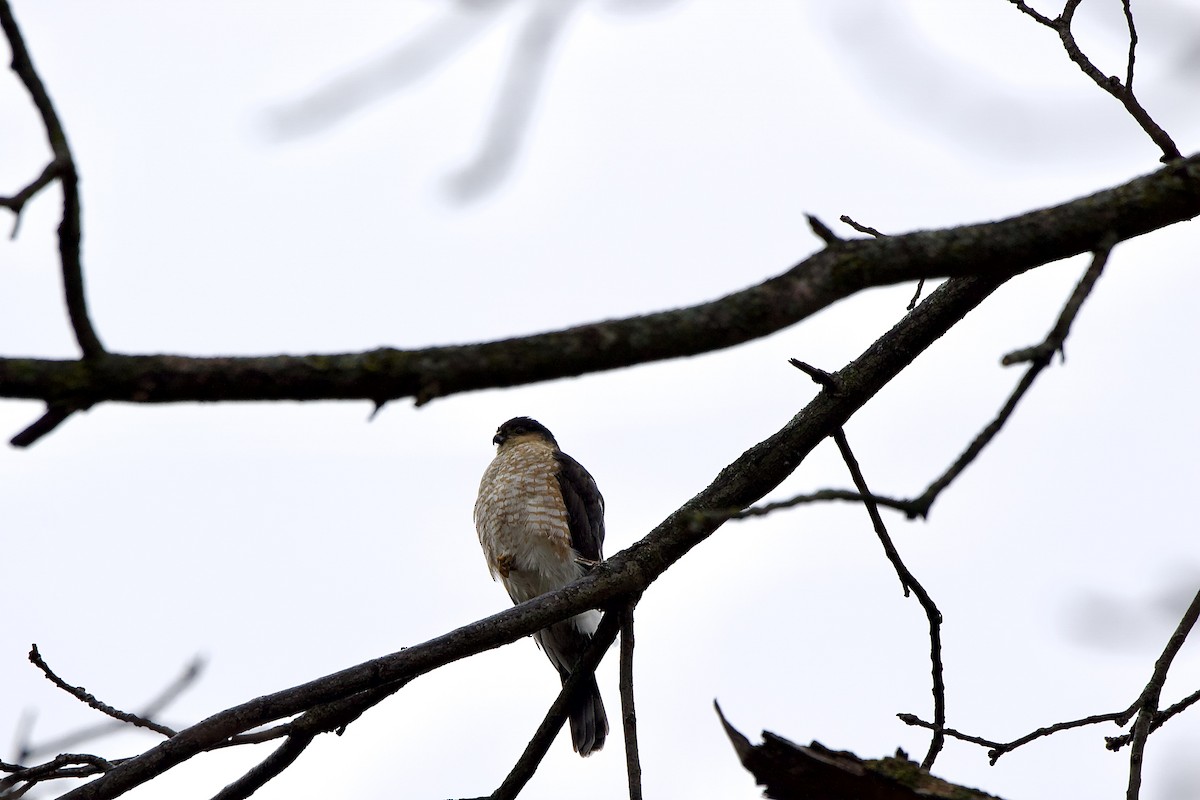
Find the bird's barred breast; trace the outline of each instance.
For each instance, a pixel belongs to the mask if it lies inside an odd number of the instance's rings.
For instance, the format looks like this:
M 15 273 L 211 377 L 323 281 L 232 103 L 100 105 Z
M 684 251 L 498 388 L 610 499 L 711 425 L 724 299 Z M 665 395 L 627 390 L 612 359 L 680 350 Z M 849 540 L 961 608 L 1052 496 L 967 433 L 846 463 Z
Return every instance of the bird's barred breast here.
M 480 542 L 493 575 L 499 575 L 514 602 L 522 602 L 567 584 L 583 574 L 571 548 L 567 514 L 556 476 L 557 466 L 552 448 L 535 443 L 523 443 L 498 454 L 484 474 L 475 508 L 475 520 Z

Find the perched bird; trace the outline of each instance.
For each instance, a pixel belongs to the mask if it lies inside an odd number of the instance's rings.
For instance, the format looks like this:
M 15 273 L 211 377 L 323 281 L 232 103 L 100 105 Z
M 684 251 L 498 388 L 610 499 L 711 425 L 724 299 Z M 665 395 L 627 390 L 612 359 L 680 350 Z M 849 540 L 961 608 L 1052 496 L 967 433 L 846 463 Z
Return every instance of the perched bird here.
M 582 465 L 560 450 L 550 430 L 529 417 L 516 417 L 500 425 L 493 439 L 498 451 L 482 478 L 473 514 L 479 539 L 493 579 L 498 576 L 515 605 L 573 582 L 602 560 L 604 502 L 594 479 Z M 565 683 L 587 646 L 599 623 L 600 612 L 593 609 L 533 634 Z M 595 676 L 589 675 L 568 708 L 573 748 L 583 757 L 602 748 L 609 728 Z

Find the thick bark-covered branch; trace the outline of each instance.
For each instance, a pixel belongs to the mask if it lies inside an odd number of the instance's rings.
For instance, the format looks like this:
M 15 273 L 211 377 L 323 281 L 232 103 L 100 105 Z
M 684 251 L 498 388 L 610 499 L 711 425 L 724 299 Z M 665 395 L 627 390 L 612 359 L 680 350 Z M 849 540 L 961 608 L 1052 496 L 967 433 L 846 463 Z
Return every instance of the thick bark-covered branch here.
M 464 391 L 526 384 L 713 351 L 760 338 L 783 329 L 864 288 L 923 278 L 974 275 L 1008 275 L 1094 249 L 1104 238 L 1121 241 L 1200 215 L 1200 154 L 1113 188 L 1067 203 L 996 222 L 882 238 L 849 240 L 829 246 L 773 279 L 709 303 L 644 316 L 588 324 L 560 331 L 485 343 L 404 351 L 387 348 L 364 353 L 298 356 L 197 358 L 174 355 L 108 355 L 80 361 L 0 358 L 0 397 L 42 399 L 53 405 L 83 409 L 103 400 L 141 403 L 342 399 L 366 399 L 379 403 L 410 396 L 420 402 Z

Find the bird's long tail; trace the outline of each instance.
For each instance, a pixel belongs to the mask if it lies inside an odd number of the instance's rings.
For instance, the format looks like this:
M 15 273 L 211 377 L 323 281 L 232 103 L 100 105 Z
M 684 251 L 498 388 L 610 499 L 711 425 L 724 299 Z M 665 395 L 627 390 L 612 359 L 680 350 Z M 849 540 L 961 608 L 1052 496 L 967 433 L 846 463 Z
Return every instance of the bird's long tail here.
M 580 755 L 585 757 L 603 748 L 608 730 L 608 723 L 603 703 L 594 674 L 587 676 L 569 704 L 569 720 L 573 747 Z

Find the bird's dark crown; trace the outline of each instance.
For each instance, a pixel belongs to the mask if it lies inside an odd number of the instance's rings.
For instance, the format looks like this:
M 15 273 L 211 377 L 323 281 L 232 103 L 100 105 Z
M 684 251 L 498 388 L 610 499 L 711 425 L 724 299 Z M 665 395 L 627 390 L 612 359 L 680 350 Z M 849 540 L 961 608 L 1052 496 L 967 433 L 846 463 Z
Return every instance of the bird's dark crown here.
M 544 425 L 529 417 L 515 417 L 502 424 L 498 429 L 493 439 L 493 443 L 499 445 L 510 439 L 518 436 L 532 434 L 540 436 L 556 446 L 558 446 L 554 436 Z

